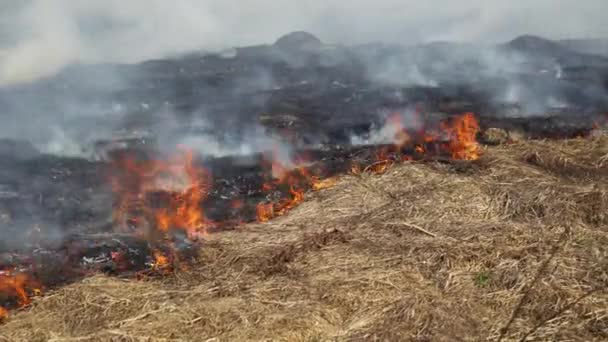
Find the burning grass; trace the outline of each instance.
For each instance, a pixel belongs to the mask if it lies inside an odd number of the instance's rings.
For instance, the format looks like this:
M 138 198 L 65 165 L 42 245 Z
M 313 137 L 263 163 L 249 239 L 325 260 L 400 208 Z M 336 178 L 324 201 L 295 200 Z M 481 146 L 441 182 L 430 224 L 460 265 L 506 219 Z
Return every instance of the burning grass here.
M 124 280 L 97 275 L 33 300 L 33 305 L 9 318 L 0 332 L 0 340 L 14 341 L 199 340 L 219 341 L 266 340 L 306 341 L 313 340 L 575 340 L 596 341 L 608 339 L 608 187 L 607 169 L 608 137 L 559 141 L 527 141 L 487 148 L 482 158 L 471 163 L 440 162 L 388 165 L 382 174 L 360 173 L 341 177 L 334 186 L 315 193 L 288 214 L 265 223 L 248 224 L 234 231 L 211 234 L 194 264 L 167 277 L 145 281 Z
M 369 171 L 380 174 L 386 172 L 394 163 L 425 158 L 446 158 L 452 160 L 477 160 L 481 153 L 476 137 L 479 130 L 476 118 L 471 113 L 445 118 L 439 121 L 420 120 L 421 116 L 417 112 L 413 114 L 419 124 L 407 129 L 402 123 L 402 113 L 393 113 L 381 130 L 394 133 L 383 138 L 389 141 L 381 145 L 335 147 L 329 151 L 298 151 L 296 155 L 281 160 L 278 145 L 272 155 L 258 155 L 258 165 L 241 168 L 234 166 L 222 169 L 209 160 L 221 177 L 215 180 L 204 162 L 190 151 L 178 146 L 177 154 L 169 155 L 151 150 L 117 150 L 109 152 L 106 166 L 114 199 L 111 225 L 107 227 L 110 231 L 100 235 L 77 235 L 66 239 L 61 247 L 47 250 L 43 247 L 9 253 L 0 267 L 0 298 L 1 316 L 6 316 L 6 308 L 21 307 L 30 304 L 29 297 L 49 287 L 68 283 L 79 277 L 98 272 L 107 272 L 115 275 L 132 273 L 166 272 L 175 268 L 180 259 L 197 247 L 210 230 L 221 230 L 253 220 L 264 222 L 286 214 L 302 202 L 307 190 L 319 190 L 333 186 L 336 182 L 335 175 L 342 173 L 351 166 L 355 174 Z M 38 250 L 54 257 L 58 250 L 66 251 L 67 255 L 41 260 L 36 255 Z M 232 178 L 222 178 L 222 173 L 232 173 Z M 259 201 L 254 208 L 245 202 Z M 209 219 L 208 212 L 213 212 L 214 219 Z M 251 217 L 251 208 L 255 210 L 255 216 Z M 35 285 L 41 277 L 47 279 Z

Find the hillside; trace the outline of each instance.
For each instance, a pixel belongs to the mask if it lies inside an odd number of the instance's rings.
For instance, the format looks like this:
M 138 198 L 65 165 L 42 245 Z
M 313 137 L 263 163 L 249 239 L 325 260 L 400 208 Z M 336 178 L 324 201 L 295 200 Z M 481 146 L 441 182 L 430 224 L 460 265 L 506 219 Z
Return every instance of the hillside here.
M 47 294 L 8 319 L 0 331 L 0 341 L 223 341 L 268 340 L 305 341 L 414 340 L 419 341 L 498 340 L 502 330 L 506 339 L 599 341 L 608 339 L 608 137 L 558 141 L 524 141 L 485 149 L 484 157 L 473 163 L 411 162 L 393 166 L 383 174 L 345 175 L 331 188 L 307 195 L 307 201 L 285 216 L 264 224 L 250 224 L 233 231 L 213 234 L 195 263 L 171 275 L 140 280 L 124 280 L 99 275 Z
M 559 41 L 560 44 L 565 46 L 572 50 L 588 54 L 600 55 L 608 58 L 608 39 L 599 39 L 579 39 L 563 40 Z

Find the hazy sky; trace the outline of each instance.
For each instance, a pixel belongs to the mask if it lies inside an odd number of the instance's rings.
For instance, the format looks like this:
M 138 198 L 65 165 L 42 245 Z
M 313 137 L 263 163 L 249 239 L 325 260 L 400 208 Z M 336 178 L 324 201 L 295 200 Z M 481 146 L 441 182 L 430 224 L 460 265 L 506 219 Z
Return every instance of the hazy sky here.
M 308 30 L 327 42 L 355 43 L 379 40 L 406 44 L 431 40 L 504 41 L 521 34 L 530 33 L 553 38 L 608 37 L 608 26 L 605 19 L 608 12 L 608 0 L 386 0 L 306 0 L 69 0 L 0 0 L 0 55 L 0 83 L 13 82 L 51 73 L 73 61 L 95 62 L 112 61 L 130 62 L 160 56 L 164 54 L 195 49 L 215 49 L 246 44 L 271 43 L 284 33 L 295 30 Z

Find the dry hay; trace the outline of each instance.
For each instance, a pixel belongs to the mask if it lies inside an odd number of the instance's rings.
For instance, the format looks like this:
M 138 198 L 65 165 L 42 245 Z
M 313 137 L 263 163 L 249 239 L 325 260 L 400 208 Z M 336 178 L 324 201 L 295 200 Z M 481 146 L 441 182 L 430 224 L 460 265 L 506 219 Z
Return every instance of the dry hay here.
M 236 231 L 216 234 L 201 251 L 199 261 L 185 270 L 161 279 L 145 281 L 126 280 L 97 276 L 55 291 L 35 301 L 32 307 L 15 314 L 0 329 L 0 341 L 226 341 L 267 340 L 304 341 L 413 340 L 417 341 L 548 340 L 597 341 L 608 339 L 608 173 L 608 137 L 555 142 L 529 141 L 488 148 L 483 158 L 473 164 L 447 163 L 409 163 L 392 167 L 383 175 L 344 176 L 335 187 L 309 195 L 310 199 L 286 216 L 265 224 L 248 225 Z

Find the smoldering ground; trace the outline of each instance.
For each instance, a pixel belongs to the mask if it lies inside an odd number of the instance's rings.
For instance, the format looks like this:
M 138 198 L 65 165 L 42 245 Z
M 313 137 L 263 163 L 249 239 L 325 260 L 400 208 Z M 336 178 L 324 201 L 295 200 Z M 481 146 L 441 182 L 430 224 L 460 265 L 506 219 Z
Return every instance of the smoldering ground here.
M 522 34 L 531 33 L 550 38 L 602 37 L 608 34 L 602 15 L 608 5 L 603 1 L 513 1 L 506 4 L 495 1 L 435 1 L 423 3 L 412 1 L 289 2 L 280 4 L 266 0 L 257 0 L 244 6 L 236 1 L 220 2 L 186 0 L 172 4 L 161 1 L 120 1 L 31 0 L 19 2 L 0 1 L 0 96 L 1 118 L 0 137 L 23 140 L 25 149 L 31 144 L 44 153 L 92 158 L 94 142 L 122 136 L 155 136 L 166 149 L 183 143 L 206 155 L 244 154 L 271 149 L 276 142 L 259 123 L 260 114 L 272 108 L 266 105 L 279 90 L 293 86 L 295 92 L 308 93 L 307 85 L 337 92 L 367 92 L 370 88 L 411 86 L 442 87 L 447 83 L 488 84 L 488 80 L 503 77 L 504 84 L 486 94 L 494 102 L 519 102 L 526 112 L 541 112 L 551 106 L 570 105 L 571 98 L 589 105 L 606 104 L 605 88 L 595 84 L 574 88 L 557 81 L 563 71 L 559 59 L 573 51 L 548 48 L 557 58 L 542 58 L 539 68 L 547 72 L 545 80 L 531 84 L 519 76 L 538 56 L 529 56 L 515 45 L 496 45 Z M 324 59 L 308 70 L 306 65 L 292 64 L 288 55 L 271 61 L 283 67 L 277 74 L 274 66 L 232 56 L 216 57 L 207 70 L 198 53 L 189 58 L 185 52 L 209 52 L 242 45 L 273 43 L 280 35 L 295 30 L 305 30 L 316 34 L 323 42 Z M 382 111 L 371 110 L 370 117 L 382 117 Z M 359 45 L 380 40 L 389 44 Z M 350 101 L 357 96 L 346 95 L 339 101 Z M 324 102 L 322 96 L 302 100 Z M 566 60 L 579 60 L 576 54 Z

